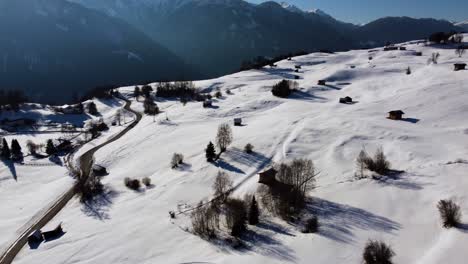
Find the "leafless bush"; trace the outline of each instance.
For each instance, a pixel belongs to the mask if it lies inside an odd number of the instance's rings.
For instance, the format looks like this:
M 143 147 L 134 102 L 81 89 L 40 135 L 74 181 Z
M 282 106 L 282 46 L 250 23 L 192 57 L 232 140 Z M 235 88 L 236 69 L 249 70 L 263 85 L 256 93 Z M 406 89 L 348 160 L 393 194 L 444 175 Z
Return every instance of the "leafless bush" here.
M 174 153 L 171 160 L 171 168 L 174 169 L 178 167 L 179 165 L 183 164 L 183 162 L 184 156 L 182 154 L 178 153 Z
M 102 194 L 104 190 L 104 186 L 101 182 L 101 181 L 100 177 L 89 177 L 88 180 L 81 178 L 78 181 L 77 188 L 78 188 L 77 192 L 79 193 L 81 202 L 85 202 L 91 200 L 98 195 Z
M 191 214 L 191 220 L 192 224 L 193 232 L 198 235 L 205 238 L 212 238 L 216 237 L 216 231 L 219 226 L 219 213 L 211 207 L 205 205 L 201 200 L 197 207 Z
M 228 198 L 230 190 L 232 189 L 233 183 L 226 172 L 219 171 L 212 187 L 213 188 L 215 197 L 217 197 L 220 202 L 223 202 Z
M 129 188 L 136 191 L 137 190 L 139 190 L 141 186 L 140 181 L 137 179 L 133 179 L 126 177 L 124 180 L 124 184 Z
M 149 177 L 145 177 L 142 179 L 142 183 L 147 187 L 151 186 L 151 179 Z
M 460 206 L 459 206 L 452 200 L 440 200 L 438 203 L 437 207 L 439 211 L 443 224 L 444 227 L 447 228 L 457 227 L 460 223 L 461 217 Z
M 244 151 L 249 154 L 253 153 L 254 146 L 252 144 L 248 143 L 246 146 L 245 144 Z
M 219 125 L 216 140 L 217 145 L 220 149 L 221 153 L 222 152 L 226 151 L 227 147 L 232 143 L 233 137 L 231 128 L 229 124 L 226 123 Z
M 458 46 L 455 51 L 455 54 L 459 56 L 461 58 L 465 53 L 466 52 L 465 47 L 461 46 Z
M 377 173 L 384 175 L 390 170 L 390 163 L 387 159 L 383 151 L 382 147 L 378 148 L 374 156 L 374 158 L 369 157 L 365 151 L 366 150 L 361 150 L 361 151 L 356 161 L 359 172 L 356 176 L 362 178 L 364 177 L 364 168 Z
M 29 152 L 31 155 L 35 155 L 36 154 L 38 149 L 38 145 L 37 145 L 33 142 L 30 140 L 28 140 L 26 144 L 27 147 Z
M 391 260 L 395 255 L 394 251 L 388 245 L 383 242 L 370 240 L 371 241 L 368 241 L 364 250 L 363 256 L 364 262 L 366 264 L 392 264 Z
M 437 52 L 436 52 L 432 53 L 432 54 L 428 61 L 428 64 L 437 64 L 438 62 L 438 58 L 439 60 L 440 54 Z

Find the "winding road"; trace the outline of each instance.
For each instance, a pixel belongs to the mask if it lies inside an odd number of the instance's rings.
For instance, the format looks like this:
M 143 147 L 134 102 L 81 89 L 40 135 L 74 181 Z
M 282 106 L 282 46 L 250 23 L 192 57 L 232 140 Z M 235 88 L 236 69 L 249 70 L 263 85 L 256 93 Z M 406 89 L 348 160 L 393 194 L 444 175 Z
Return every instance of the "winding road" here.
M 25 229 L 18 237 L 0 256 L 0 264 L 11 264 L 16 256 L 26 244 L 29 236 L 34 230 L 40 229 L 55 217 L 77 193 L 77 183 L 67 191 L 60 196 L 50 205 L 46 208 L 40 211 L 32 218 L 30 226 Z M 123 97 L 118 97 L 126 102 L 124 109 L 134 114 L 136 118 L 130 125 L 110 139 L 103 143 L 89 150 L 78 158 L 81 172 L 81 176 L 87 178 L 84 180 L 88 180 L 90 175 L 93 164 L 94 154 L 100 149 L 118 140 L 136 126 L 142 118 L 142 115 L 138 112 L 131 109 L 131 101 Z

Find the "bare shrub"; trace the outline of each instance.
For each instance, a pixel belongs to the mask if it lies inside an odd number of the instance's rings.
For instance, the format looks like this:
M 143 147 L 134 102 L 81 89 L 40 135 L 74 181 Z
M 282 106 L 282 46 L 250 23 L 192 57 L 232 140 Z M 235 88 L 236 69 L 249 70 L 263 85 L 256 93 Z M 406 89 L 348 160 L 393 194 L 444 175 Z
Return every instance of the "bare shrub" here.
M 192 224 L 193 232 L 198 235 L 205 238 L 212 238 L 216 237 L 216 230 L 219 226 L 219 215 L 217 211 L 210 207 L 205 205 L 201 200 L 197 207 L 191 214 L 191 220 Z
M 140 181 L 137 179 L 133 179 L 126 177 L 124 180 L 124 184 L 129 188 L 136 191 L 137 190 L 139 190 L 141 186 Z
M 142 179 L 142 183 L 147 187 L 151 186 L 151 179 L 149 177 L 145 177 Z
M 246 225 L 247 219 L 247 209 L 246 205 L 244 201 L 239 199 L 229 199 L 226 203 L 226 223 L 227 227 L 231 230 L 231 235 L 235 237 L 239 237 L 247 229 Z
M 441 55 L 437 52 L 434 52 L 428 60 L 428 64 L 438 64 L 438 60 L 440 56 Z
M 444 228 L 450 228 L 459 226 L 461 218 L 460 206 L 456 204 L 453 200 L 440 200 L 438 203 L 437 207 L 439 211 L 443 224 Z
M 390 163 L 387 159 L 385 155 L 382 147 L 378 148 L 374 156 L 374 158 L 369 157 L 365 151 L 366 150 L 362 150 L 359 155 L 357 161 L 360 176 L 364 176 L 363 175 L 362 165 L 364 165 L 366 169 L 378 173 L 382 175 L 385 175 L 390 169 Z
M 371 241 L 368 241 L 364 250 L 363 256 L 364 262 L 366 264 L 392 264 L 391 260 L 395 255 L 394 251 L 388 245 L 383 242 L 370 240 Z
M 80 200 L 81 202 L 85 202 L 91 200 L 95 197 L 103 193 L 104 189 L 104 185 L 101 182 L 101 181 L 100 177 L 89 177 L 87 180 L 81 177 L 78 181 L 77 187 L 77 191 L 80 196 Z
M 304 227 L 303 233 L 314 233 L 318 232 L 319 225 L 318 218 L 315 216 L 313 216 L 307 220 Z
M 369 159 L 370 159 L 368 155 L 364 149 L 362 149 L 359 154 L 357 159 L 356 160 L 356 166 L 358 171 L 356 174 L 356 178 L 359 179 L 365 178 L 365 170 L 367 167 L 368 162 L 369 164 Z
M 464 46 L 458 46 L 455 51 L 455 54 L 459 56 L 460 58 L 464 55 L 466 51 Z
M 33 141 L 29 140 L 28 140 L 26 144 L 28 150 L 31 155 L 35 155 L 36 154 L 38 149 L 38 145 L 36 145 Z
M 248 143 L 249 144 L 245 145 L 244 150 L 246 153 L 251 154 L 253 153 L 254 146 L 252 144 Z
M 229 124 L 226 123 L 219 125 L 216 140 L 217 145 L 220 149 L 220 152 L 222 152 L 226 151 L 227 147 L 232 143 L 233 137 L 231 128 Z
M 228 198 L 230 190 L 232 189 L 233 183 L 228 174 L 224 172 L 220 171 L 219 171 L 212 187 L 213 188 L 215 197 L 221 202 L 223 202 Z
M 183 164 L 183 162 L 184 156 L 182 154 L 178 153 L 174 153 L 171 160 L 171 168 L 174 169 L 178 167 L 179 167 L 179 165 Z

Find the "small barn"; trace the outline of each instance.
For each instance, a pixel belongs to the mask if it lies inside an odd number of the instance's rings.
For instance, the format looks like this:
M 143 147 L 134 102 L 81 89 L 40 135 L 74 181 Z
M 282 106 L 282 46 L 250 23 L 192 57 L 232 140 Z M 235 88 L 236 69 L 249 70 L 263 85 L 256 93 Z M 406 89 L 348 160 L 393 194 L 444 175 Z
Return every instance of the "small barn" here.
M 318 83 L 318 85 L 326 85 L 326 80 L 319 80 Z
M 343 98 L 341 98 L 340 97 L 339 102 L 345 104 L 349 104 L 353 102 L 353 99 L 351 97 L 347 96 Z
M 100 165 L 94 164 L 92 168 L 93 173 L 96 175 L 107 175 L 108 173 L 106 168 Z
M 272 185 L 276 183 L 276 178 L 277 170 L 273 169 L 275 168 L 271 168 L 269 169 L 259 173 L 259 183 L 267 185 Z
M 63 235 L 62 223 L 60 223 L 56 228 L 50 231 L 44 232 L 42 234 L 45 241 L 46 239 L 46 241 L 55 239 Z
M 462 63 L 457 63 L 455 64 L 454 65 L 454 70 L 457 71 L 464 70 L 466 69 L 466 65 L 468 64 Z
M 31 244 L 36 244 L 41 243 L 44 239 L 41 230 L 34 230 L 28 237 L 28 243 Z
M 301 65 L 295 65 L 295 69 L 301 69 L 302 68 Z
M 212 107 L 212 100 L 206 99 L 208 100 L 203 101 L 203 107 L 207 108 L 208 107 Z
M 404 46 L 400 46 L 399 49 L 399 50 L 403 51 L 408 49 Z
M 234 126 L 242 126 L 242 118 L 234 118 Z
M 417 56 L 421 56 L 424 54 L 421 52 L 415 52 L 414 55 Z
M 295 69 L 295 72 L 298 73 L 299 73 L 299 69 Z
M 405 113 L 401 110 L 394 110 L 387 113 L 389 114 L 388 118 L 394 120 L 402 120 L 402 118 Z

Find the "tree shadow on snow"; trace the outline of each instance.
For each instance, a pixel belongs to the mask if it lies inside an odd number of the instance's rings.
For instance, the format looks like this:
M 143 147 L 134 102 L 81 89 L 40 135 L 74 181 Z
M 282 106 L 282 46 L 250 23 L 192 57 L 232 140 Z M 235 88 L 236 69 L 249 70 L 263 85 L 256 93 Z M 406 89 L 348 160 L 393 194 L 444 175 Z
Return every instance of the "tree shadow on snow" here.
M 240 174 L 244 174 L 246 173 L 242 170 L 238 168 L 233 165 L 232 165 L 221 159 L 218 159 L 214 164 L 218 167 L 225 170 L 236 173 Z
M 108 187 L 104 187 L 106 188 L 102 194 L 95 197 L 91 200 L 84 203 L 81 210 L 86 215 L 94 218 L 98 220 L 102 221 L 110 219 L 109 211 L 112 206 L 114 199 L 118 196 L 118 192 L 113 190 Z
M 17 181 L 17 175 L 16 168 L 14 162 L 10 160 L 5 160 L 3 159 L 1 160 L 4 165 L 10 170 L 10 174 L 11 173 L 14 180 Z
M 233 148 L 228 150 L 225 154 L 225 156 L 234 161 L 242 164 L 249 167 L 256 167 L 264 165 L 270 163 L 271 159 L 258 152 L 254 152 L 250 154 L 238 148 Z
M 49 161 L 59 166 L 63 166 L 63 163 L 59 156 L 55 155 L 53 155 L 49 157 Z
M 315 215 L 319 218 L 320 225 L 318 234 L 335 241 L 342 243 L 352 243 L 354 240 L 353 230 L 359 229 L 380 232 L 393 233 L 401 228 L 400 224 L 387 218 L 376 215 L 368 211 L 347 205 L 337 203 L 318 198 L 314 198 L 307 201 L 306 210 Z
M 393 170 L 389 170 L 386 175 L 377 177 L 375 176 L 374 175 L 373 179 L 377 180 L 378 183 L 399 188 L 401 189 L 412 190 L 419 190 L 423 189 L 423 184 L 412 181 L 404 171 Z
M 311 93 L 298 90 L 296 90 L 287 98 L 292 99 L 309 101 L 315 101 L 319 100 L 323 101 L 326 99 L 323 97 L 317 96 Z

